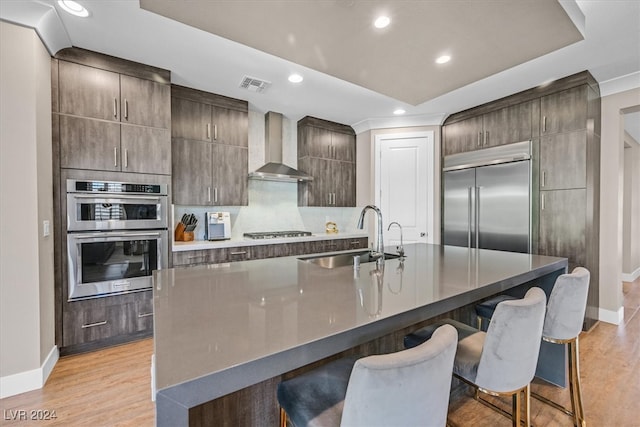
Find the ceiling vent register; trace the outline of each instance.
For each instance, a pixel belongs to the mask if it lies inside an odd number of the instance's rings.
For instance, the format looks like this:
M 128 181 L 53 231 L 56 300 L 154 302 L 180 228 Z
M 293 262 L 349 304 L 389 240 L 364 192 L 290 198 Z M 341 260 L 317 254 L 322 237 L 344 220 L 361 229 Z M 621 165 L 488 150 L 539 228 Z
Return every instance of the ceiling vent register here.
M 271 85 L 271 82 L 267 81 L 248 76 L 244 76 L 240 84 L 240 87 L 248 90 L 252 92 L 261 93 L 265 92 Z

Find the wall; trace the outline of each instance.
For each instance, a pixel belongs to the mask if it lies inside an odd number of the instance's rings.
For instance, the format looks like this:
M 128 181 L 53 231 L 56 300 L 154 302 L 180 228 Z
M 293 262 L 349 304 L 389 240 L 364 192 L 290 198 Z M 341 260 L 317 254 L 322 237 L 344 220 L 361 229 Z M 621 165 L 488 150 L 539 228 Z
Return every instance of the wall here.
M 640 88 L 630 90 L 602 97 L 601 167 L 600 220 L 600 290 L 599 294 L 600 302 L 600 320 L 617 324 L 621 322 L 623 314 L 622 278 L 621 273 L 622 264 L 623 190 L 624 152 L 624 133 L 622 116 L 623 110 L 640 106 Z
M 0 300 L 0 398 L 41 387 L 46 380 L 58 357 L 54 341 L 53 236 L 43 237 L 40 226 L 45 219 L 51 221 L 53 217 L 51 145 L 51 102 L 50 57 L 34 30 L 0 22 Z
M 623 245 L 622 249 L 623 261 L 622 268 L 623 280 L 627 281 L 631 281 L 640 276 L 640 143 L 634 139 L 627 133 L 625 133 L 625 146 L 623 155 L 624 159 L 624 171 L 623 186 L 624 190 L 623 211 Z

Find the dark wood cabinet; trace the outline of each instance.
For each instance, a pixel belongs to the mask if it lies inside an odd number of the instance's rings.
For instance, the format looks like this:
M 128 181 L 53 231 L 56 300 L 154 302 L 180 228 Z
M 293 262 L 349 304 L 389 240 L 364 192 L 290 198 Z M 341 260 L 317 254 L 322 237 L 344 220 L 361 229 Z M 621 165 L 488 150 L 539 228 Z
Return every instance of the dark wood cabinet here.
M 599 230 L 600 126 L 601 116 L 599 86 L 587 71 L 558 80 L 550 84 L 529 90 L 455 114 L 447 118 L 443 127 L 443 156 L 486 147 L 531 139 L 533 144 L 532 165 L 533 237 L 533 251 L 541 254 L 569 258 L 569 267 L 582 266 L 590 270 L 591 280 L 584 328 L 588 329 L 597 321 L 599 298 Z
M 261 259 L 309 254 L 354 249 L 367 249 L 368 241 L 367 237 L 359 238 L 336 238 L 316 241 L 296 242 L 226 248 L 219 248 L 200 250 L 173 252 L 173 266 L 188 266 L 202 264 L 214 264 L 256 259 Z
M 452 122 L 444 127 L 443 132 L 444 139 L 443 148 L 443 154 L 448 155 L 471 151 L 483 148 L 530 140 L 532 136 L 532 114 L 533 106 L 532 102 L 525 102 L 514 105 L 503 107 L 487 113 Z
M 348 126 L 311 117 L 305 117 L 298 122 L 298 168 L 314 178 L 312 182 L 298 184 L 299 195 L 298 202 L 299 206 L 350 207 L 355 206 L 355 178 L 356 168 L 355 163 L 356 151 L 355 132 Z
M 171 171 L 170 128 L 170 87 L 162 77 L 159 82 L 126 74 L 122 72 L 136 73 L 136 68 L 130 64 L 124 66 L 122 61 L 104 55 L 73 48 L 57 54 L 61 58 L 52 64 L 59 68 L 52 73 L 58 80 L 56 95 L 60 98 L 52 102 L 59 107 L 54 113 L 60 113 L 59 129 L 54 129 L 59 135 L 62 168 L 98 170 L 169 175 Z
M 221 206 L 242 206 L 248 204 L 248 106 L 246 102 L 179 86 L 172 86 L 172 170 L 174 197 L 174 203 L 182 205 Z

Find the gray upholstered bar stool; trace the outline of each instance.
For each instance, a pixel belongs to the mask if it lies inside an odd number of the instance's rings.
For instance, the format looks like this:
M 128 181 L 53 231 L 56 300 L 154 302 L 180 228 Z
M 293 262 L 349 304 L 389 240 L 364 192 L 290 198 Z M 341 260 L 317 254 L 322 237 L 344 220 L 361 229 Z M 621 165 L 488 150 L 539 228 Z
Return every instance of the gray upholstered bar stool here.
M 277 394 L 281 409 L 280 425 L 284 427 L 289 423 L 297 427 L 342 426 L 445 426 L 451 385 L 451 375 L 457 340 L 457 333 L 453 327 L 446 325 L 436 330 L 431 339 L 418 347 L 389 354 L 370 356 L 359 359 L 353 358 L 343 358 L 286 381 L 279 383 Z
M 590 272 L 582 267 L 576 267 L 571 274 L 563 274 L 557 278 L 549 299 L 542 335 L 542 339 L 548 342 L 562 345 L 567 344 L 569 351 L 569 386 L 572 411 L 536 393 L 531 393 L 534 397 L 573 417 L 575 426 L 586 427 L 581 391 L 579 367 L 579 335 L 582 329 L 586 307 L 590 277 Z M 486 319 L 491 319 L 496 306 L 511 297 L 500 295 L 475 306 L 479 323 Z
M 453 370 L 454 376 L 475 388 L 476 392 L 480 392 L 495 396 L 512 396 L 512 414 L 504 413 L 512 418 L 513 427 L 520 427 L 521 411 L 524 411 L 524 426 L 530 427 L 530 384 L 535 374 L 539 351 L 545 313 L 546 295 L 540 288 L 534 287 L 529 290 L 523 299 L 505 301 L 497 306 L 492 320 L 486 333 L 456 321 L 447 319 L 421 329 L 405 337 L 405 347 L 412 347 L 429 338 L 435 328 L 444 323 L 452 324 L 458 331 L 459 340 Z M 503 411 L 483 399 L 477 399 L 481 402 Z

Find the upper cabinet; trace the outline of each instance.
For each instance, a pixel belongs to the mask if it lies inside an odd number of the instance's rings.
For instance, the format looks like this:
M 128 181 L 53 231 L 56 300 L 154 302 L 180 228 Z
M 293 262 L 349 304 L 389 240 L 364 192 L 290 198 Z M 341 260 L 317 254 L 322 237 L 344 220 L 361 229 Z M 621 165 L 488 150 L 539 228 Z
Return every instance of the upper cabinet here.
M 587 95 L 588 89 L 587 84 L 548 95 L 541 98 L 541 126 L 540 133 L 543 135 L 581 130 L 587 128 L 587 122 L 588 108 Z
M 524 102 L 514 105 L 505 107 L 483 114 L 473 116 L 452 122 L 443 127 L 443 154 L 447 155 L 470 151 L 483 148 L 528 140 L 532 138 L 532 118 L 533 102 Z
M 59 136 L 60 150 L 60 167 L 65 168 L 171 175 L 171 159 L 170 130 L 171 126 L 169 72 L 151 67 L 76 48 L 60 51 L 51 65 L 54 69 L 54 114 L 58 115 L 54 123 L 54 132 Z
M 344 207 L 354 207 L 356 202 L 355 181 L 356 167 L 355 163 L 356 153 L 356 142 L 355 133 L 350 126 L 345 125 L 307 116 L 298 122 L 298 169 L 313 177 L 314 181 L 298 184 L 298 205 L 303 206 Z
M 248 204 L 248 102 L 179 86 L 173 85 L 171 90 L 172 144 L 172 161 L 173 202 L 180 205 L 205 206 L 240 206 Z

